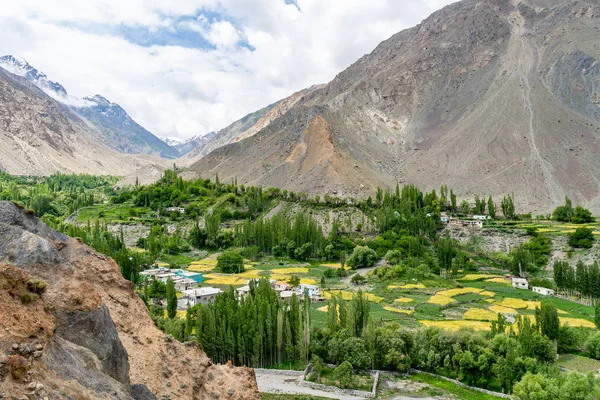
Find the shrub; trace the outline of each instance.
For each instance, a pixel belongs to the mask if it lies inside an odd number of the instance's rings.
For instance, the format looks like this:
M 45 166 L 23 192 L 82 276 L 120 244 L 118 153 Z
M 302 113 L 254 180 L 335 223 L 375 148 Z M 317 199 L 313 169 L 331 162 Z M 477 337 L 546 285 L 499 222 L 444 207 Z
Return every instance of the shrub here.
M 29 304 L 34 302 L 38 300 L 39 299 L 39 295 L 35 293 L 27 293 L 21 296 L 21 302 L 24 304 Z
M 345 361 L 337 367 L 334 371 L 334 375 L 335 379 L 339 381 L 341 388 L 346 388 L 350 386 L 353 381 L 354 377 L 354 373 L 352 365 L 347 361 Z
M 46 291 L 47 287 L 47 286 L 46 282 L 40 279 L 30 279 L 27 283 L 27 287 L 30 292 L 40 295 L 44 293 Z
M 237 252 L 233 251 L 226 251 L 217 257 L 217 267 L 224 273 L 239 273 L 244 272 L 244 260 L 241 254 Z
M 361 284 L 365 282 L 366 280 L 367 279 L 363 276 L 357 273 L 351 279 L 351 283 L 356 284 Z

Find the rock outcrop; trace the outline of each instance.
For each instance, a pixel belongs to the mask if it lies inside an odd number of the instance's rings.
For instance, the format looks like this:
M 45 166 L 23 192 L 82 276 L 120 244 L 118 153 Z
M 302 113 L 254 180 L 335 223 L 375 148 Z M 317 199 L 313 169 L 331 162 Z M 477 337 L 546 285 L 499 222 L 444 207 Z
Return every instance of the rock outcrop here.
M 167 399 L 260 399 L 252 369 L 213 365 L 197 343 L 181 343 L 169 340 L 155 327 L 144 304 L 134 292 L 131 283 L 123 279 L 115 262 L 73 239 L 52 230 L 24 210 L 9 202 L 0 202 L 0 317 L 0 391 L 6 398 L 53 399 L 132 399 L 140 400 Z

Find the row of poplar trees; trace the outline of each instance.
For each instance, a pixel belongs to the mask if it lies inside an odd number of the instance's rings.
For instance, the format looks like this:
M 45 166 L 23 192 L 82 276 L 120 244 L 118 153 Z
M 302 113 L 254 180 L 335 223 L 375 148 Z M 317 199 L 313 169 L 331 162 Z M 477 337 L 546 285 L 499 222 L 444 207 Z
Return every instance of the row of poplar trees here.
M 191 318 L 196 322 L 194 333 L 209 357 L 216 363 L 225 363 L 231 360 L 234 365 L 244 365 L 252 367 L 264 367 L 299 362 L 308 363 L 310 340 L 310 298 L 306 295 L 301 299 L 294 294 L 289 302 L 282 301 L 278 293 L 272 289 L 268 280 L 262 278 L 259 282 L 251 281 L 249 295 L 239 299 L 233 288 L 217 296 L 214 304 L 200 305 L 195 306 L 190 310 Z
M 580 260 L 574 267 L 565 261 L 559 261 L 555 262 L 553 267 L 554 279 L 558 292 L 567 295 L 578 295 L 590 304 L 594 304 L 600 297 L 600 268 L 597 262 L 587 265 Z

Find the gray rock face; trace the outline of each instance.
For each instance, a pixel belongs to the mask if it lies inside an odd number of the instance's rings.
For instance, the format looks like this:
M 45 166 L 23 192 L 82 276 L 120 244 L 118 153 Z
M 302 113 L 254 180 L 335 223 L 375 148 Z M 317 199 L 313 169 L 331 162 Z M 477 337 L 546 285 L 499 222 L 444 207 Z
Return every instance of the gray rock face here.
M 84 347 L 80 346 L 56 336 L 49 346 L 42 359 L 51 370 L 55 371 L 58 377 L 64 380 L 69 380 L 78 382 L 81 386 L 95 393 L 98 398 L 106 397 L 116 400 L 131 400 L 132 398 L 128 386 L 112 378 L 103 371 L 102 361 L 90 350 Z
M 127 353 L 120 340 L 113 321 L 106 306 L 102 305 L 98 309 L 90 311 L 66 311 L 62 310 L 55 313 L 57 324 L 56 334 L 62 338 L 77 345 L 90 350 L 102 364 L 102 371 L 124 385 L 129 385 L 129 365 Z
M 144 385 L 140 384 L 136 384 L 132 385 L 132 396 L 134 400 L 157 400 L 156 396 Z

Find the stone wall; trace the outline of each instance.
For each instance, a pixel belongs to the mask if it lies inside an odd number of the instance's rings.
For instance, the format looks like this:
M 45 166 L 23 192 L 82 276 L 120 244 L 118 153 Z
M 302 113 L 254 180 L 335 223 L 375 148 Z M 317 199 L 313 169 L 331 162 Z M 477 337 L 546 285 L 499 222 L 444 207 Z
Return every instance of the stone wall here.
M 512 396 L 480 388 L 469 386 L 457 380 L 452 379 L 447 377 L 431 373 L 422 371 L 415 369 L 411 369 L 409 373 L 418 373 L 427 375 L 448 381 L 457 385 L 464 388 L 475 391 L 502 398 L 508 399 L 512 399 Z

